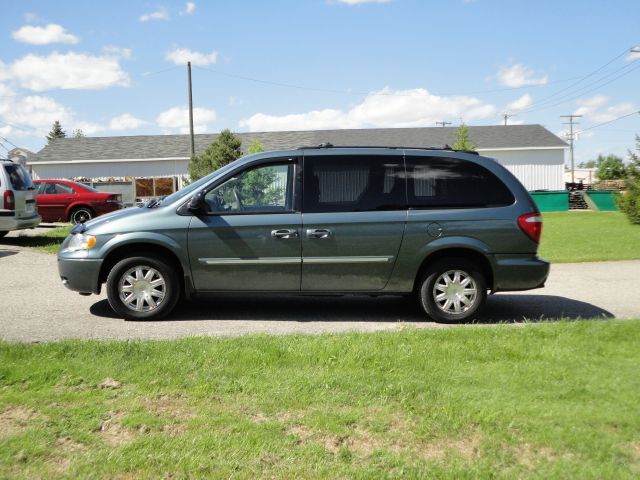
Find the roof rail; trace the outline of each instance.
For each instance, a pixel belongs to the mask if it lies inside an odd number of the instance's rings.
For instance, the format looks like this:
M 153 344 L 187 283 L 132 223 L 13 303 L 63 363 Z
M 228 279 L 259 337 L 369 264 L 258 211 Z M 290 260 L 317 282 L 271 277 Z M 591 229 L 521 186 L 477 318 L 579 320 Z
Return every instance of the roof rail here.
M 477 151 L 469 150 L 456 150 L 447 144 L 440 146 L 419 147 L 413 146 L 409 147 L 401 146 L 392 146 L 370 145 L 334 145 L 328 142 L 315 146 L 298 147 L 298 150 L 307 149 L 317 149 L 340 148 L 381 148 L 394 149 L 417 150 L 422 150 L 437 151 L 439 150 L 452 151 L 479 155 Z

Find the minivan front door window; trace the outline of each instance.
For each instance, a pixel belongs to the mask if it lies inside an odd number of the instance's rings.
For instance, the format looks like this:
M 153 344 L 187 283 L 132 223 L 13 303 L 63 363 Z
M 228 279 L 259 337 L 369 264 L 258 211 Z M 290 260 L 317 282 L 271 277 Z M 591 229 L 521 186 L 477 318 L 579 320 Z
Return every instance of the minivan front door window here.
M 291 210 L 291 189 L 293 164 L 278 164 L 260 166 L 256 168 L 246 170 L 228 180 L 207 193 L 205 198 L 208 213 L 279 213 Z

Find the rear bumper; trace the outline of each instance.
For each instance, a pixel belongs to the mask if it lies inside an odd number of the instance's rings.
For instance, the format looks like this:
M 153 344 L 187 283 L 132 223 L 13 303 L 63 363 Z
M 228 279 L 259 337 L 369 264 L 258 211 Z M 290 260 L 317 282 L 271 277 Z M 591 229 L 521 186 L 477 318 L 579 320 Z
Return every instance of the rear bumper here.
M 58 256 L 58 269 L 61 280 L 64 286 L 68 289 L 82 293 L 91 293 L 100 294 L 100 289 L 99 276 L 102 263 L 102 259 L 91 259 L 67 258 Z
M 550 266 L 549 262 L 541 259 L 534 255 L 494 255 L 494 280 L 493 291 L 518 291 L 539 288 L 543 287 L 549 274 Z
M 8 231 L 24 229 L 36 227 L 41 223 L 41 219 L 40 215 L 36 215 L 28 217 L 17 218 L 13 216 L 0 216 L 0 231 Z

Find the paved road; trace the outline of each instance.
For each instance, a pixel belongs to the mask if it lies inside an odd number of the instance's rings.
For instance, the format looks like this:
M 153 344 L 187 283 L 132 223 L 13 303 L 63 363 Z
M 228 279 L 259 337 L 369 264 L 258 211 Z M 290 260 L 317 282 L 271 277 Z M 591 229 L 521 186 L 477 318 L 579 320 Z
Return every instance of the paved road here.
M 449 327 L 425 320 L 423 314 L 412 299 L 399 297 L 370 297 L 214 296 L 184 304 L 168 319 L 152 322 L 126 322 L 114 316 L 104 295 L 84 297 L 65 289 L 58 280 L 55 256 L 30 250 L 0 240 L 0 338 L 10 341 L 41 342 L 67 338 L 130 339 L 138 338 L 163 339 L 197 335 L 240 335 L 252 333 L 270 333 L 274 334 L 393 330 L 408 324 L 420 328 L 445 328 Z M 489 299 L 480 323 L 519 322 L 524 319 L 589 318 L 621 318 L 640 317 L 640 299 L 635 288 L 640 270 L 640 261 L 623 261 L 554 265 L 546 288 L 535 291 L 493 295 Z

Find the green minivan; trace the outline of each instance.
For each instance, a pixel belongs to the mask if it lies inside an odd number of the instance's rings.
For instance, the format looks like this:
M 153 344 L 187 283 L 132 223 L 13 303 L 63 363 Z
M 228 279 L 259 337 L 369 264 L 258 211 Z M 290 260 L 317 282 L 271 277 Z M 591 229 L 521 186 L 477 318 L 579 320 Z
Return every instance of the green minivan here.
M 526 190 L 510 172 L 493 159 L 445 148 L 337 147 L 327 144 L 316 147 L 247 155 L 157 202 L 108 214 L 75 227 L 63 243 L 57 259 L 63 285 L 82 294 L 99 293 L 105 282 L 109 303 L 117 314 L 129 320 L 157 319 L 170 313 L 180 300 L 200 293 L 249 292 L 253 293 L 405 295 L 414 293 L 429 317 L 439 322 L 460 322 L 476 318 L 489 292 L 524 290 L 543 287 L 550 265 L 536 256 L 542 225 L 540 213 Z

